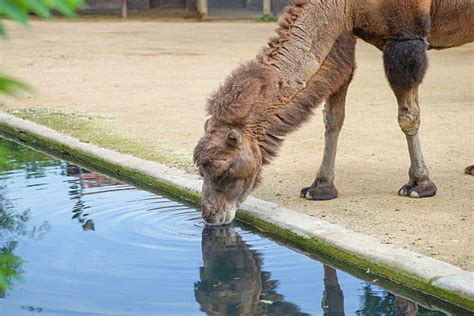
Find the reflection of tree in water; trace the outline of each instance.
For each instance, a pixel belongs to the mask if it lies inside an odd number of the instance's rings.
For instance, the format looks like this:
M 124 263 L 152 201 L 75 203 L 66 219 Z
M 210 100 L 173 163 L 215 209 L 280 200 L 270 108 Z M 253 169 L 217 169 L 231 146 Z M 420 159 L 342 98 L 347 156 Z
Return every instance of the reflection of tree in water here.
M 31 214 L 30 210 L 20 211 L 14 211 L 14 207 L 10 201 L 6 199 L 6 195 L 2 193 L 6 190 L 1 185 L 0 187 L 0 240 L 3 243 L 9 242 L 13 240 L 17 241 L 21 238 L 26 238 L 36 240 L 40 240 L 50 231 L 51 227 L 50 222 L 44 221 L 40 226 L 32 225 L 27 225 L 31 218 Z
M 42 153 L 37 152 L 22 146 L 13 142 L 7 141 L 0 138 L 0 175 L 8 171 L 15 170 L 24 170 L 26 173 L 26 178 L 40 178 L 45 176 L 44 172 L 46 167 L 59 166 L 63 163 L 58 160 L 54 160 Z
M 10 286 L 11 280 L 21 273 L 21 267 L 22 261 L 19 257 L 14 255 L 13 251 L 17 243 L 11 242 L 0 247 L 0 298 L 5 297 L 6 289 Z
M 10 285 L 12 279 L 21 273 L 21 269 L 22 259 L 12 253 L 17 245 L 17 241 L 13 239 L 12 235 L 13 235 L 17 232 L 23 232 L 25 225 L 29 218 L 29 212 L 24 212 L 20 214 L 14 214 L 8 211 L 7 210 L 7 206 L 11 204 L 6 201 L 4 196 L 1 192 L 3 188 L 0 186 L 0 297 L 4 297 L 6 290 Z
M 4 297 L 6 289 L 10 286 L 12 280 L 21 273 L 21 267 L 22 261 L 14 252 L 19 240 L 23 238 L 38 240 L 42 239 L 51 229 L 49 222 L 45 221 L 39 226 L 28 226 L 31 215 L 29 210 L 18 212 L 13 211 L 13 205 L 6 197 L 4 188 L 0 185 L 0 297 Z
M 14 207 L 10 201 L 6 198 L 6 189 L 0 185 L 0 297 L 4 297 L 7 289 L 11 284 L 12 280 L 21 273 L 22 259 L 14 254 L 14 252 L 20 239 L 25 238 L 39 240 L 50 230 L 50 224 L 46 221 L 39 226 L 28 226 L 31 215 L 29 210 L 23 211 L 14 211 Z M 21 170 L 25 172 L 27 179 L 45 177 L 44 168 L 52 166 L 57 166 L 62 165 L 60 161 L 53 160 L 43 154 L 34 151 L 26 148 L 15 143 L 0 139 L 0 175 L 7 174 L 7 172 L 14 170 Z
M 394 311 L 395 301 L 395 296 L 389 293 L 385 292 L 375 292 L 370 284 L 366 283 L 362 289 L 363 293 L 361 296 L 361 308 L 357 311 L 357 315 L 363 316 L 374 315 L 395 315 Z
M 416 304 L 416 303 L 402 297 L 398 297 L 386 291 L 375 291 L 370 284 L 366 283 L 362 289 L 363 293 L 360 297 L 361 299 L 361 306 L 356 315 L 370 316 L 374 315 L 387 316 L 416 316 L 414 315 L 423 316 L 440 316 L 445 314 L 441 312 L 429 310 Z
M 262 260 L 260 254 L 250 249 L 233 227 L 206 227 L 202 234 L 202 251 L 204 266 L 200 268 L 200 281 L 195 283 L 195 299 L 201 305 L 201 310 L 209 315 L 308 315 L 301 312 L 298 306 L 292 303 L 284 301 L 284 296 L 276 292 L 277 281 L 271 279 L 270 272 L 261 272 Z

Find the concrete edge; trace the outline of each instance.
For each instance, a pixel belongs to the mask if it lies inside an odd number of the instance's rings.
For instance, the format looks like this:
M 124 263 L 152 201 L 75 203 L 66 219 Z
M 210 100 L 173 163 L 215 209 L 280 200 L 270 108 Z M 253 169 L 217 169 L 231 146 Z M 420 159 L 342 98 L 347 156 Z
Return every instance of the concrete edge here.
M 382 244 L 374 238 L 277 205 L 250 196 L 238 212 L 238 217 L 262 229 L 270 231 L 281 238 L 296 244 L 310 251 L 316 251 L 345 262 L 374 275 L 382 277 L 424 293 L 474 311 L 474 272 L 466 271 L 456 266 L 391 245 Z M 46 127 L 27 121 L 5 113 L 0 113 L 0 134 L 30 146 L 74 161 L 110 174 L 125 177 L 135 184 L 149 189 L 158 188 L 196 203 L 200 198 L 201 181 L 198 176 L 189 175 L 180 170 L 156 163 L 81 142 L 72 137 L 64 135 Z

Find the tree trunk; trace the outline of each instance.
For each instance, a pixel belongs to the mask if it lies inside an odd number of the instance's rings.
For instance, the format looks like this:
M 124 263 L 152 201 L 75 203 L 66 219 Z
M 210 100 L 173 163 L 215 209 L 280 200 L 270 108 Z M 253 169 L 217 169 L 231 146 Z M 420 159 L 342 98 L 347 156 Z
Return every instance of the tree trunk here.
M 197 0 L 197 6 L 198 12 L 202 19 L 203 19 L 207 18 L 208 14 L 208 0 Z
M 122 0 L 121 5 L 121 17 L 125 19 L 126 17 L 127 19 L 128 11 L 127 4 L 127 0 Z
M 272 15 L 271 6 L 271 0 L 263 0 L 263 14 L 264 16 L 268 16 Z

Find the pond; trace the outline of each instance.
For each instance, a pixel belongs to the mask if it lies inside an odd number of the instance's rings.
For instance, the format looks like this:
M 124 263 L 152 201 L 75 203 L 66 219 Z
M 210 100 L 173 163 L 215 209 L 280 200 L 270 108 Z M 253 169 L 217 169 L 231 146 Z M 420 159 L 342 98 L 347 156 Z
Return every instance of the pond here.
M 237 222 L 227 227 L 205 227 L 193 206 L 174 201 L 164 196 L 138 189 L 108 177 L 34 151 L 0 138 L 0 315 L 184 315 L 446 315 L 418 305 L 408 298 L 398 297 L 373 283 L 366 282 L 318 261 L 299 251 L 285 246 L 256 232 L 251 226 Z

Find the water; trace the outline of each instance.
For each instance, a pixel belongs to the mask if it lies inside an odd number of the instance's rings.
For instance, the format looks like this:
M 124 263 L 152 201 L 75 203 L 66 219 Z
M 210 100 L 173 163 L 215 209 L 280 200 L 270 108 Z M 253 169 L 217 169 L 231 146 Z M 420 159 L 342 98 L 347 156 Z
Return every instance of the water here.
M 183 315 L 345 315 L 399 315 L 445 315 L 441 312 L 431 311 L 405 298 L 398 297 L 373 284 L 361 280 L 323 264 L 298 251 L 283 246 L 259 234 L 244 224 L 236 223 L 231 227 L 205 228 L 195 208 L 146 191 L 140 190 L 110 178 L 0 139 L 0 315 Z

